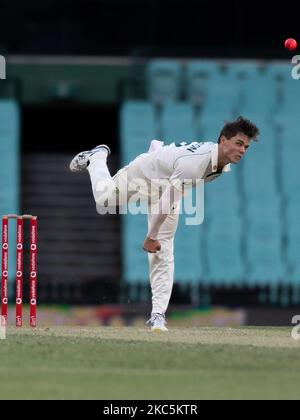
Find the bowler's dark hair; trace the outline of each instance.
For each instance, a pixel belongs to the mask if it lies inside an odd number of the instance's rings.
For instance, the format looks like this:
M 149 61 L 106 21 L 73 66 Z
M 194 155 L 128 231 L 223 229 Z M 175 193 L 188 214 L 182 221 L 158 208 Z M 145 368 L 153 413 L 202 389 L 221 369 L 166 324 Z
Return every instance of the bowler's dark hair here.
M 248 136 L 250 140 L 252 139 L 258 142 L 257 137 L 259 134 L 259 130 L 254 123 L 251 122 L 251 121 L 240 116 L 235 121 L 229 122 L 227 121 L 222 130 L 219 136 L 218 143 L 220 143 L 221 137 L 224 136 L 228 139 L 229 139 L 235 136 L 239 133 L 243 133 L 244 135 Z

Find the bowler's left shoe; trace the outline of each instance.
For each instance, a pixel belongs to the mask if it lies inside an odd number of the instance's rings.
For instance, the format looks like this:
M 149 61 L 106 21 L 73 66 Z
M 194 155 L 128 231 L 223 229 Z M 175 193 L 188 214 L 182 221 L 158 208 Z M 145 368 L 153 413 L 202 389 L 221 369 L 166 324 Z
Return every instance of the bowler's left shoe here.
M 103 144 L 99 145 L 94 148 L 90 150 L 81 152 L 76 155 L 72 160 L 69 166 L 71 171 L 74 172 L 81 172 L 87 169 L 88 166 L 90 162 L 90 158 L 97 153 L 102 153 L 106 159 L 111 153 L 110 149 L 107 145 Z
M 166 326 L 167 321 L 166 323 L 165 315 L 163 314 L 157 313 L 153 313 L 152 312 L 151 317 L 146 323 L 151 325 L 151 331 L 156 332 L 167 332 L 168 330 L 168 328 Z

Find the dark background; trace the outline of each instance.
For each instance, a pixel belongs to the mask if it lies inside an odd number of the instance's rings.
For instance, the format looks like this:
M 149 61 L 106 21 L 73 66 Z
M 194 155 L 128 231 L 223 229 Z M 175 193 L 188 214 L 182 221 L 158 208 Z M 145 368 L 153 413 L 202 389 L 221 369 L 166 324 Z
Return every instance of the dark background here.
M 299 7 L 296 2 L 242 1 L 184 0 L 44 0 L 40 2 L 33 0 L 22 1 L 12 0 L 2 0 L 0 8 L 1 23 L 0 28 L 0 46 L 7 54 L 104 55 L 157 55 L 161 54 L 188 56 L 203 54 L 207 56 L 232 56 L 288 57 L 281 45 L 286 37 L 296 37 L 299 33 L 298 13 Z

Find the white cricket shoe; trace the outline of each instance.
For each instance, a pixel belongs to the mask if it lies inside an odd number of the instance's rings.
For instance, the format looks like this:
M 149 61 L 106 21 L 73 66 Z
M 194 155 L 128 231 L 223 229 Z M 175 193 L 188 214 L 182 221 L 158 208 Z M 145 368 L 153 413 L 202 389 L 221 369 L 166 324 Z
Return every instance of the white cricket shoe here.
M 72 172 L 81 172 L 85 170 L 88 166 L 90 157 L 97 153 L 101 153 L 105 155 L 105 157 L 109 156 L 111 153 L 110 149 L 107 145 L 103 144 L 99 145 L 94 148 L 90 150 L 81 152 L 76 155 L 72 160 L 69 167 Z
M 168 328 L 166 326 L 166 320 L 164 315 L 159 313 L 154 313 L 150 316 L 152 317 L 145 323 L 151 325 L 151 331 L 158 332 L 163 332 L 168 331 Z

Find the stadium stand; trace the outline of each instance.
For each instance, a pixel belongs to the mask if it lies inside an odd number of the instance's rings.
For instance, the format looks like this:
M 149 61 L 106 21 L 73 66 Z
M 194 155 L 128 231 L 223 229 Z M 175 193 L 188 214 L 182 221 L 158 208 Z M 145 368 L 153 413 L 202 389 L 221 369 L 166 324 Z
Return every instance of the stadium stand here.
M 14 100 L 0 100 L 0 154 L 1 158 L 0 173 L 0 211 L 2 215 L 10 213 L 18 214 L 20 206 L 19 199 L 19 181 L 20 173 L 19 169 L 20 143 L 20 118 L 18 105 Z M 14 263 L 14 256 L 15 250 L 13 246 L 9 254 L 9 265 L 11 268 Z M 15 241 L 15 224 L 11 224 L 9 229 L 11 241 Z M 8 275 L 12 278 L 13 276 L 13 270 L 12 269 Z
M 117 289 L 120 276 L 120 268 L 119 251 L 120 221 L 118 216 L 109 214 L 98 217 L 90 189 L 90 180 L 88 174 L 75 174 L 70 172 L 66 162 L 70 162 L 74 154 L 51 152 L 53 153 L 25 153 L 22 158 L 22 207 L 32 214 L 37 214 L 39 218 L 39 252 L 38 256 L 39 284 L 39 302 L 55 303 L 59 302 L 72 303 L 87 303 L 92 304 L 99 303 L 102 298 L 104 302 L 109 301 L 111 295 Z M 109 163 L 112 174 L 116 171 L 118 163 L 116 158 L 112 156 Z M 23 287 L 28 287 L 26 282 Z
M 161 123 L 161 138 L 165 139 L 169 139 L 169 142 L 176 141 L 192 141 L 196 139 L 196 128 L 195 124 L 193 108 L 190 104 L 186 103 L 179 103 L 177 104 L 167 105 L 163 108 L 162 112 Z
M 168 103 L 177 101 L 180 95 L 181 81 L 182 74 L 180 65 L 177 61 L 167 60 L 153 60 L 149 65 L 147 69 L 147 80 L 148 92 L 149 98 L 151 102 L 157 105 L 163 105 Z
M 121 110 L 120 121 L 121 132 L 120 136 L 122 140 L 121 145 L 122 160 L 123 164 L 127 164 L 138 155 L 147 151 L 150 143 L 150 140 L 156 138 L 157 134 L 157 128 L 155 108 L 152 104 L 144 101 L 129 101 L 124 104 Z

